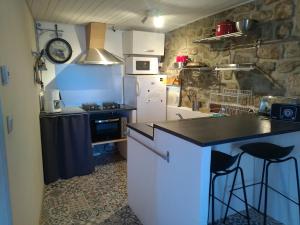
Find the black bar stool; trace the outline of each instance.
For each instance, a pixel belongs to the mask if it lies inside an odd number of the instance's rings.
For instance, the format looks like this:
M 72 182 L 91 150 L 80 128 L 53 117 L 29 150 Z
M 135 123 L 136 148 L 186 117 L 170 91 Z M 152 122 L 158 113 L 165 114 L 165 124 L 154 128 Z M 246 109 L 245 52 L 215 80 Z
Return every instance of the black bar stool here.
M 238 166 L 232 169 L 229 169 L 236 161 L 238 159 L 239 155 L 233 156 L 217 151 L 212 151 L 211 156 L 211 169 L 210 194 L 212 201 L 212 225 L 216 224 L 215 223 L 215 209 L 214 211 L 215 205 L 215 199 L 228 207 L 226 209 L 230 208 L 231 209 L 237 213 L 243 216 L 247 219 L 248 223 L 248 225 L 250 225 L 250 219 L 249 215 L 245 184 L 244 177 L 242 169 Z M 244 215 L 239 212 L 230 206 L 230 202 L 229 200 L 228 204 L 224 202 L 220 199 L 215 196 L 215 182 L 218 177 L 227 175 L 233 172 L 237 172 L 235 174 L 234 182 L 233 180 L 232 188 L 234 187 L 236 178 L 238 171 L 240 171 L 245 204 L 246 212 L 247 215 Z M 225 223 L 227 218 L 227 213 L 226 211 L 226 215 L 224 218 L 223 223 Z
M 265 193 L 264 206 L 263 217 L 264 215 L 263 225 L 267 225 L 267 214 L 268 188 L 269 188 L 278 193 L 282 196 L 298 205 L 299 209 L 299 217 L 300 215 L 300 191 L 299 176 L 297 160 L 295 157 L 288 157 L 294 148 L 294 146 L 283 147 L 269 143 L 260 142 L 256 143 L 252 143 L 243 145 L 240 148 L 243 152 L 240 154 L 237 165 L 239 168 L 240 164 L 241 158 L 244 154 L 248 154 L 256 158 L 264 160 L 263 167 L 261 182 L 253 184 L 247 185 L 247 187 L 256 185 L 260 183 L 260 188 L 259 201 L 257 211 L 260 212 L 262 194 L 264 185 L 265 187 Z M 272 164 L 285 162 L 290 160 L 294 161 L 295 167 L 297 185 L 298 197 L 298 202 L 295 201 L 268 185 L 269 167 Z M 237 190 L 242 188 L 235 188 L 233 187 L 230 193 L 229 199 L 229 203 L 233 194 L 233 191 Z M 228 206 L 226 210 L 225 216 L 227 216 L 228 210 Z M 237 175 L 237 171 L 234 178 L 234 183 Z

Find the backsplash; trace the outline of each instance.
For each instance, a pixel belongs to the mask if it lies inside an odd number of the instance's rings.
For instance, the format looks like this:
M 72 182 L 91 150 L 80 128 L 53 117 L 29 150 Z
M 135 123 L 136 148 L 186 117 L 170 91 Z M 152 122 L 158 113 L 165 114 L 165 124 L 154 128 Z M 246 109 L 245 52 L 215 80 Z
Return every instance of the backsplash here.
M 103 102 L 114 101 L 122 104 L 122 99 L 123 91 L 122 82 L 124 71 L 123 65 L 106 66 L 96 65 L 80 65 L 76 63 L 80 54 L 86 49 L 85 28 L 83 25 L 62 24 L 57 24 L 59 29 L 63 30 L 60 36 L 69 42 L 73 51 L 71 59 L 67 63 L 61 64 L 55 64 L 46 59 L 47 71 L 43 71 L 43 79 L 46 90 L 53 89 L 59 89 L 65 106 L 79 106 L 83 103 L 96 103 L 100 104 Z M 105 48 L 116 55 L 123 57 L 122 46 L 122 31 L 113 31 L 109 29 L 106 31 Z M 47 42 L 56 36 L 53 32 L 43 32 L 39 38 L 40 49 L 45 48 Z M 53 29 L 55 24 L 50 22 L 40 22 L 41 27 L 49 29 Z
M 212 67 L 219 64 L 236 63 L 255 63 L 262 71 L 256 70 L 245 72 L 222 71 L 217 74 L 214 72 L 201 72 L 194 70 L 189 70 L 181 71 L 180 76 L 183 81 L 182 102 L 183 106 L 191 107 L 191 103 L 187 95 L 190 89 L 196 90 L 198 94 L 198 98 L 204 105 L 208 104 L 210 90 L 220 90 L 223 88 L 244 89 L 253 91 L 254 97 L 254 105 L 258 104 L 259 97 L 263 95 L 273 95 L 300 96 L 300 0 L 258 0 L 206 18 L 204 18 L 170 32 L 166 34 L 165 57 L 163 70 L 170 76 L 177 76 L 176 70 L 171 69 L 177 55 L 188 55 L 194 61 L 200 61 Z M 194 40 L 210 36 L 217 23 L 226 19 L 238 21 L 244 18 L 256 19 L 258 23 L 254 32 L 250 36 L 235 39 L 232 45 L 237 47 L 228 48 L 231 44 L 227 41 L 211 45 L 205 44 L 193 44 Z M 253 47 L 258 39 L 262 40 L 262 45 L 257 47 Z
M 122 92 L 123 66 L 119 65 L 111 66 L 104 66 L 69 64 L 64 64 L 62 65 L 56 65 L 56 77 L 52 80 L 55 84 L 54 88 L 58 88 L 60 90 L 63 102 L 67 106 L 79 106 L 83 103 L 94 103 L 101 104 L 104 102 L 113 102 L 122 103 Z

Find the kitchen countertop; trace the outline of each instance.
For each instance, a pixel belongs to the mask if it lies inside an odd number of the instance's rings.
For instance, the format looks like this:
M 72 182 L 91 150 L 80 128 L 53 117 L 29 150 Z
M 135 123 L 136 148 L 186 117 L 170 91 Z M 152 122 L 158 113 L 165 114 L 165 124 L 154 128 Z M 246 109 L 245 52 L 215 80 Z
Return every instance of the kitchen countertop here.
M 136 107 L 134 107 L 126 105 L 121 104 L 121 108 L 113 109 L 100 110 L 90 111 L 86 111 L 84 110 L 80 107 L 64 107 L 61 112 L 55 112 L 51 113 L 47 112 L 40 112 L 40 117 L 57 116 L 62 116 L 76 114 L 86 114 L 84 113 L 93 114 L 106 113 L 113 112 L 128 111 L 132 110 L 136 110 Z
M 87 112 L 81 108 L 79 107 L 64 107 L 61 112 L 40 112 L 40 117 L 45 117 L 58 116 L 62 116 L 76 114 L 86 114 Z
M 203 147 L 227 143 L 268 136 L 295 132 L 300 131 L 300 123 L 267 119 L 256 115 L 240 115 L 238 116 L 223 117 L 215 118 L 211 117 L 205 118 L 200 118 L 172 121 L 154 123 L 153 128 L 159 129 L 195 144 Z M 153 139 L 153 131 L 151 127 L 145 124 L 129 124 L 128 127 L 148 137 Z
M 154 135 L 153 132 L 153 127 L 146 123 L 134 123 L 132 124 L 128 124 L 127 126 L 133 130 L 139 133 L 148 138 L 153 140 Z

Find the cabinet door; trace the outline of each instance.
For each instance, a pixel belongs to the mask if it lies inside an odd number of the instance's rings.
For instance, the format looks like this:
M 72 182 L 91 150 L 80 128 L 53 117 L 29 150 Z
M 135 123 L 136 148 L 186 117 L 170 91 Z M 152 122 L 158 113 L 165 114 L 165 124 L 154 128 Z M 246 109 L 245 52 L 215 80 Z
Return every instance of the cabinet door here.
M 156 166 L 157 160 L 157 156 L 144 146 L 132 139 L 133 138 L 128 137 L 127 157 L 128 179 L 128 203 L 142 223 L 146 225 L 152 225 L 157 224 L 156 219 L 156 181 L 155 181 L 157 174 Z
M 146 32 L 138 31 L 127 31 L 129 32 L 125 32 L 123 46 L 124 44 L 124 54 L 149 55 L 164 55 L 164 47 L 165 35 L 161 33 Z
M 160 80 L 160 76 L 150 77 L 144 76 L 146 77 L 139 77 L 138 81 L 139 91 L 139 95 L 137 99 L 137 109 L 138 107 L 137 118 L 138 122 L 151 122 L 162 121 L 166 120 L 166 87 L 164 83 Z

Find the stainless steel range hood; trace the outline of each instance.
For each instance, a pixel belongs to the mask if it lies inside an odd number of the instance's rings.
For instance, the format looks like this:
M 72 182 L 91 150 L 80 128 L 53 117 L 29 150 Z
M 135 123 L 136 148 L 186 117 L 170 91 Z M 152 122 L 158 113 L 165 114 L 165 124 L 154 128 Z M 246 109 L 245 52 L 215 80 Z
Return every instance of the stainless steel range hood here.
M 104 49 L 104 44 L 106 28 L 106 24 L 93 22 L 94 23 L 89 23 L 86 27 L 86 44 L 87 48 L 86 52 L 82 53 L 79 58 L 78 63 L 80 64 L 91 65 L 107 65 L 122 64 L 123 62 L 120 58 L 111 53 Z

